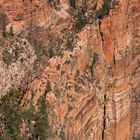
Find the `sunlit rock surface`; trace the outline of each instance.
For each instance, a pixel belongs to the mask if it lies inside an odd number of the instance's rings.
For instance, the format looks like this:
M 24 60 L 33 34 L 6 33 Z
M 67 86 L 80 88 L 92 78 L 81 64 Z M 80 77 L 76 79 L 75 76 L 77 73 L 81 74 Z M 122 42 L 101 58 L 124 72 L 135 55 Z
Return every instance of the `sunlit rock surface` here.
M 23 37 L 4 41 L 2 37 L 0 43 L 0 90 L 3 95 L 12 86 L 16 87 L 22 85 L 22 80 L 27 80 L 26 84 L 21 87 L 28 85 L 27 93 L 24 95 L 25 99 L 30 99 L 30 94 L 33 89 L 36 93 L 34 99 L 35 103 L 38 99 L 38 98 L 46 92 L 46 87 L 49 81 L 52 90 L 46 94 L 46 98 L 49 102 L 51 106 L 49 114 L 49 121 L 53 131 L 52 140 L 61 140 L 60 133 L 63 131 L 66 140 L 129 140 L 140 135 L 140 69 L 140 0 L 117 0 L 111 1 L 110 11 L 104 16 L 95 17 L 96 12 L 104 7 L 105 0 L 88 0 L 85 5 L 87 10 L 85 15 L 86 15 L 88 21 L 79 31 L 79 26 L 73 26 L 78 22 L 84 23 L 74 16 L 77 11 L 70 7 L 70 2 L 66 0 L 60 0 L 60 2 L 53 6 L 43 0 L 23 0 L 0 0 L 0 12 L 7 15 L 7 31 L 12 24 L 15 35 L 19 34 Z M 38 49 L 34 49 L 31 39 L 37 40 L 37 42 L 41 42 L 43 49 L 47 50 L 53 47 L 54 56 L 50 58 L 46 54 L 46 60 L 44 53 L 37 55 Z M 44 56 L 39 65 L 33 70 L 33 65 L 39 57 Z M 79 0 L 76 8 L 79 9 L 83 6 L 84 2 Z M 14 50 L 16 49 L 15 44 L 20 52 L 16 55 Z M 32 78 L 27 77 L 27 73 L 32 77 Z M 96 9 L 92 9 L 96 4 Z M 5 48 L 5 43 L 9 44 Z M 8 55 L 10 58 L 10 63 L 8 60 Z M 6 58 L 3 57 L 7 54 Z M 24 58 L 23 62 L 20 61 Z

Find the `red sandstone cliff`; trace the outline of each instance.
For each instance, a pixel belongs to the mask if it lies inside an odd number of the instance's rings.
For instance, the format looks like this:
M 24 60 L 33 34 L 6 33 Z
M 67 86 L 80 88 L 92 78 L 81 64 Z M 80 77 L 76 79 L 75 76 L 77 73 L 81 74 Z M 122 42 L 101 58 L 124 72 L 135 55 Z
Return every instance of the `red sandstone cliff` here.
M 140 94 L 140 75 L 139 71 L 140 67 L 140 9 L 140 4 L 139 0 L 111 0 L 113 1 L 99 0 L 77 1 L 75 8 L 67 0 L 53 1 L 50 4 L 43 0 L 0 0 L 0 9 L 1 15 L 7 14 L 7 31 L 12 24 L 14 32 L 14 36 L 10 40 L 0 39 L 10 44 L 7 48 L 1 41 L 0 69 L 1 73 L 0 82 L 0 90 L 2 95 L 6 93 L 11 86 L 17 87 L 21 85 L 22 89 L 27 86 L 23 101 L 31 98 L 31 92 L 34 91 L 35 95 L 32 102 L 36 103 L 40 96 L 46 94 L 46 99 L 50 103 L 49 116 L 49 121 L 53 135 L 49 139 L 58 140 L 64 138 L 67 140 L 120 140 L 139 139 L 140 135 Z M 22 48 L 22 54 L 14 62 L 10 62 L 9 66 L 3 62 L 3 51 L 8 49 L 8 54 L 13 52 L 11 40 L 18 38 L 19 42 L 18 49 Z M 50 59 L 48 50 L 53 49 L 55 55 Z M 46 93 L 46 85 L 50 83 L 51 90 Z M 19 63 L 22 58 L 24 58 L 23 63 Z M 27 75 L 32 75 L 29 79 Z M 24 80 L 28 80 L 24 85 Z M 63 132 L 63 138 L 60 133 Z M 34 69 L 33 65 L 37 66 Z M 25 39 L 26 44 L 23 43 Z M 45 51 L 39 51 L 40 49 Z

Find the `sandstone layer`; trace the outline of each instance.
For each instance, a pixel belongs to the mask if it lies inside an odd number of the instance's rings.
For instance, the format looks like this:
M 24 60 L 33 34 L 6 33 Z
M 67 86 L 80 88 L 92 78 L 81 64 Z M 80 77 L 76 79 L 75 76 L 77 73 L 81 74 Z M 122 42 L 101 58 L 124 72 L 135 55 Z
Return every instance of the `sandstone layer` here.
M 1 95 L 4 95 L 12 85 L 16 88 L 21 87 L 26 90 L 23 102 L 31 98 L 31 92 L 35 91 L 35 96 L 32 102 L 36 103 L 40 96 L 45 94 L 46 98 L 50 104 L 49 115 L 49 121 L 53 135 L 49 139 L 56 140 L 64 139 L 69 140 L 128 140 L 140 137 L 140 62 L 140 0 L 110 0 L 109 5 L 107 0 L 91 0 L 85 1 L 80 0 L 76 2 L 76 7 L 72 6 L 68 0 L 55 0 L 49 3 L 43 0 L 1 0 L 0 5 L 0 9 L 1 15 L 7 14 L 7 31 L 12 25 L 15 36 L 8 40 L 1 37 L 0 52 L 0 87 Z M 49 82 L 51 89 L 46 93 L 46 88 Z M 50 49 L 53 49 L 53 56 L 50 57 Z M 36 59 L 38 65 L 34 66 Z M 7 61 L 10 56 L 11 62 Z M 38 54 L 40 47 L 42 51 Z M 22 84 L 25 79 L 26 84 Z M 34 47 L 37 43 L 38 46 Z M 63 137 L 61 134 L 63 131 Z

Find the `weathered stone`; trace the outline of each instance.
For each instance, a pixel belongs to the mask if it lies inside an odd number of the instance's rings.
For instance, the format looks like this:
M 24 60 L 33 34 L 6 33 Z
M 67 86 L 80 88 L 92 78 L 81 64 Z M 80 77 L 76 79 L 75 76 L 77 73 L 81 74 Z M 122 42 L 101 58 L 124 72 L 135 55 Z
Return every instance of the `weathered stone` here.
M 26 99 L 30 99 L 30 94 L 33 89 L 36 93 L 34 100 L 36 102 L 40 96 L 46 92 L 46 87 L 49 81 L 51 88 L 47 94 L 46 98 L 49 102 L 51 106 L 49 117 L 49 121 L 52 127 L 54 134 L 52 139 L 56 140 L 65 135 L 66 140 L 128 140 L 140 136 L 140 87 L 140 71 L 139 73 L 140 65 L 140 4 L 139 0 L 113 0 L 108 3 L 104 4 L 107 0 L 93 0 L 88 0 L 86 4 L 87 9 L 83 9 L 83 0 L 78 1 L 75 8 L 70 7 L 69 1 L 61 0 L 58 6 L 54 8 L 55 4 L 51 5 L 44 0 L 26 0 L 22 1 L 12 0 L 1 0 L 0 3 L 4 7 L 1 11 L 7 15 L 9 25 L 13 25 L 15 33 L 19 33 L 26 38 L 26 45 L 24 44 L 22 38 L 16 49 L 8 39 L 6 42 L 11 44 L 4 48 L 3 38 L 0 38 L 0 66 L 1 64 L 0 73 L 0 90 L 3 95 L 12 85 L 20 85 L 24 77 L 28 82 L 28 90 L 24 98 Z M 42 44 L 45 49 L 53 48 L 55 57 L 49 58 L 46 54 L 46 59 L 42 59 L 46 62 L 47 66 L 44 66 L 44 63 L 40 63 L 39 67 L 43 66 L 45 67 L 42 71 L 33 81 L 29 81 L 26 77 L 28 72 L 32 73 L 33 65 L 35 61 L 39 61 L 39 59 L 43 54 L 38 45 L 33 49 L 33 39 Z M 81 9 L 81 17 L 86 20 L 86 24 L 81 26 L 80 30 L 74 30 L 75 24 L 79 20 L 77 11 Z M 109 6 L 107 9 L 106 14 L 102 13 L 105 6 Z M 96 18 L 97 10 L 99 15 Z M 17 15 L 21 13 L 22 17 Z

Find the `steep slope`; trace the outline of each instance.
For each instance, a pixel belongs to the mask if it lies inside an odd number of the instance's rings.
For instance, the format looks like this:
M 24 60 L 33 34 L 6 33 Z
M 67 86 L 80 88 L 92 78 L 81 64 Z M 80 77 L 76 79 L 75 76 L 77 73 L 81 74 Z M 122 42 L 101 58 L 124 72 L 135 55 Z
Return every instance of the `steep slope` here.
M 35 104 L 42 94 L 50 104 L 49 111 L 49 124 L 51 127 L 52 134 L 49 139 L 58 140 L 56 139 L 69 140 L 120 140 L 139 139 L 140 135 L 140 129 L 139 125 L 140 121 L 140 94 L 139 84 L 140 82 L 140 75 L 139 71 L 140 61 L 139 41 L 140 35 L 140 22 L 139 18 L 140 12 L 140 4 L 139 0 L 111 0 L 109 1 L 105 0 L 73 1 L 56 0 L 47 2 L 35 0 L 30 1 L 26 0 L 18 2 L 8 1 L 1 1 L 2 8 L 1 13 L 5 12 L 8 18 L 7 23 L 7 31 L 12 24 L 15 35 L 20 33 L 22 37 L 25 37 L 31 46 L 27 47 L 29 51 L 25 49 L 25 57 L 28 53 L 32 56 L 27 60 L 31 64 L 28 65 L 32 77 L 32 81 L 27 78 L 28 84 L 24 85 L 23 89 L 27 87 L 23 100 L 21 104 L 25 107 L 29 106 L 27 100 L 31 100 Z M 33 70 L 32 66 L 36 58 L 40 58 L 43 54 L 36 55 L 34 51 L 39 49 L 31 49 L 37 42 L 41 42 L 43 50 L 48 51 L 46 56 L 41 59 L 40 68 L 36 68 L 34 71 L 37 73 L 41 70 L 38 74 L 33 74 Z M 5 93 L 15 80 L 9 82 L 2 77 L 0 81 L 2 83 L 1 94 Z M 5 71 L 9 72 L 12 66 L 6 68 L 2 65 L 1 71 L 6 75 Z M 19 69 L 19 81 L 22 81 L 22 71 L 26 72 L 25 70 Z M 24 49 L 24 45 L 21 43 L 20 48 Z M 17 65 L 20 61 L 18 58 L 16 61 Z M 33 91 L 35 93 L 34 97 L 31 96 Z M 25 68 L 28 72 L 27 66 L 25 64 Z M 12 73 L 17 73 L 14 69 Z M 20 10 L 14 10 L 15 7 Z M 15 74 L 11 76 L 15 78 Z

